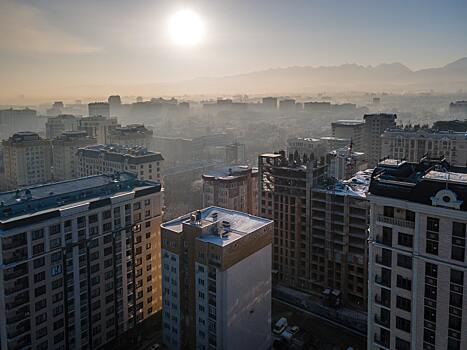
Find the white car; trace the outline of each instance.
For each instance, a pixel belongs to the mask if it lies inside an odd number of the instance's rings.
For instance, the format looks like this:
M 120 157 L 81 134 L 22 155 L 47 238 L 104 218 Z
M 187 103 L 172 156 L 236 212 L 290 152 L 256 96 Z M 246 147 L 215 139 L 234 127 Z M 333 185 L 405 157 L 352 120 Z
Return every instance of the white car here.
M 287 319 L 284 317 L 283 317 L 279 319 L 274 326 L 273 330 L 273 334 L 274 333 L 278 335 L 282 334 L 286 328 L 288 324 Z

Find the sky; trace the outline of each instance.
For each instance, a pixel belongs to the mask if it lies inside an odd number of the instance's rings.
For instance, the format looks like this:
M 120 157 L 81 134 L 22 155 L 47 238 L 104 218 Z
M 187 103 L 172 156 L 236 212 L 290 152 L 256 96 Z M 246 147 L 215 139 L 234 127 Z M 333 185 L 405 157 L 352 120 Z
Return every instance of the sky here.
M 467 1 L 401 0 L 386 1 L 380 0 L 282 0 L 200 0 L 196 1 L 122 0 L 0 0 L 0 97 L 48 96 L 53 97 L 73 91 L 83 95 L 99 86 L 104 90 L 127 86 L 184 80 L 199 77 L 231 75 L 278 67 L 299 66 L 329 66 L 350 63 L 373 65 L 381 63 L 400 62 L 413 69 L 441 66 L 467 55 Z M 205 38 L 197 45 L 188 48 L 175 45 L 168 34 L 168 22 L 172 15 L 181 9 L 189 9 L 199 16 L 204 26 Z

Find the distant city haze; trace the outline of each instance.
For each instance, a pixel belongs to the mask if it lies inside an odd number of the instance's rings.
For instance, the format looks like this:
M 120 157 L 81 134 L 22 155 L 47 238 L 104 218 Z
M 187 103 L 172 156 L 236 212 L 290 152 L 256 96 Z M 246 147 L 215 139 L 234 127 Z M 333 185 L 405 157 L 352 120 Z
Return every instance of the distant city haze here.
M 415 92 L 425 91 L 450 92 L 467 89 L 467 58 L 467 22 L 465 18 L 467 2 L 463 1 L 343 1 L 214 1 L 103 0 L 99 1 L 43 0 L 0 0 L 0 104 L 23 104 L 62 99 L 99 99 L 115 92 L 126 96 L 208 95 L 245 93 L 252 94 L 279 94 L 307 92 L 362 91 Z M 181 12 L 190 13 L 189 21 L 178 21 L 182 27 L 172 28 L 174 15 Z

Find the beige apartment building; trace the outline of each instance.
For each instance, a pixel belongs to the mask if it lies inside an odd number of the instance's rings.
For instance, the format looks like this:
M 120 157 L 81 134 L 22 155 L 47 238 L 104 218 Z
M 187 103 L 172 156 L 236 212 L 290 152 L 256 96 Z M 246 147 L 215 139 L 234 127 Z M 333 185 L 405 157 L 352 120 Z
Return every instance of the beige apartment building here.
M 54 139 L 58 137 L 66 131 L 75 131 L 79 129 L 79 118 L 73 115 L 67 114 L 62 114 L 55 117 L 48 118 L 45 126 L 46 128 L 46 137 L 49 139 Z
M 142 124 L 131 124 L 124 127 L 118 127 L 112 130 L 109 136 L 107 143 L 111 144 L 115 144 L 129 146 L 139 146 L 144 147 L 148 149 L 152 149 L 154 144 L 153 137 L 153 131 L 148 129 Z
M 77 156 L 77 173 L 79 177 L 100 174 L 110 174 L 118 172 L 130 172 L 136 174 L 140 180 L 162 181 L 162 177 L 161 173 L 162 165 L 164 159 L 160 153 L 148 151 L 146 148 L 138 146 L 104 145 L 94 145 L 78 149 Z
M 44 185 L 0 194 L 0 199 L 3 204 L 0 216 L 0 341 L 2 349 L 16 350 L 25 349 L 98 349 L 151 316 L 161 309 L 160 233 L 161 215 L 161 188 L 159 183 L 138 180 L 133 174 L 124 173 L 119 176 L 101 175 Z
M 8 188 L 13 189 L 31 185 L 48 183 L 52 180 L 52 148 L 51 141 L 47 139 L 42 139 L 37 133 L 31 132 L 19 132 L 12 135 L 9 139 L 2 142 L 3 148 L 3 158 L 5 173 L 5 177 Z
M 333 183 L 327 180 L 327 167 L 325 163 L 290 161 L 285 157 L 285 153 L 261 155 L 258 160 L 259 174 L 259 215 L 274 220 L 273 261 L 273 280 L 276 284 L 299 290 L 321 297 L 331 305 L 342 304 L 351 305 L 361 310 L 366 310 L 367 290 L 367 237 L 369 205 L 366 196 L 370 172 L 360 172 L 353 179 Z M 330 300 L 335 296 L 337 300 Z
M 388 129 L 382 135 L 382 157 L 387 157 L 391 159 L 395 159 L 406 160 L 410 162 L 419 162 L 424 156 L 437 157 L 443 157 L 452 165 L 467 166 L 467 140 L 465 132 L 440 131 L 436 131 L 429 129 L 422 129 L 415 131 L 409 131 L 401 129 Z
M 379 161 L 384 155 L 382 152 L 382 144 L 381 135 L 388 129 L 395 128 L 397 116 L 396 114 L 381 113 L 377 114 L 365 114 L 363 118 L 364 120 L 362 139 L 363 150 L 355 148 L 356 151 L 363 151 L 366 155 L 369 167 L 373 168 L 377 165 Z
M 272 221 L 229 209 L 217 207 L 210 207 L 183 216 L 165 223 L 161 227 L 162 242 L 163 340 L 167 349 L 195 349 L 199 350 L 218 349 L 228 350 L 245 349 L 270 349 L 272 344 L 271 333 L 271 261 Z
M 55 181 L 60 181 L 72 179 L 78 177 L 78 162 L 77 153 L 78 149 L 90 145 L 96 144 L 96 139 L 88 137 L 86 131 L 66 131 L 56 138 L 52 140 L 53 152 L 53 177 Z
M 86 131 L 89 137 L 95 138 L 98 144 L 106 144 L 110 143 L 109 136 L 112 130 L 120 126 L 118 123 L 117 118 L 107 118 L 103 116 L 97 115 L 99 116 L 93 116 L 82 118 L 80 120 L 80 124 L 79 129 Z
M 214 170 L 203 175 L 203 206 L 218 206 L 229 209 L 240 211 L 254 215 L 258 215 L 258 170 L 249 166 L 232 166 Z
M 441 349 L 462 350 L 467 348 L 467 275 L 466 236 L 467 214 L 467 168 L 451 166 L 446 160 L 424 158 L 418 163 L 387 159 L 381 162 L 372 175 L 369 192 L 371 211 L 369 254 L 368 337 L 368 349 L 435 350 Z

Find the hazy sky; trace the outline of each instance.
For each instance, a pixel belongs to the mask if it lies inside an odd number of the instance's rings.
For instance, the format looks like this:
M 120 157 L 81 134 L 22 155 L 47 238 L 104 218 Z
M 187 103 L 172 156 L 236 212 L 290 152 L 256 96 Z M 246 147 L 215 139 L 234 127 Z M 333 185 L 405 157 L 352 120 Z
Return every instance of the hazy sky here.
M 71 87 L 93 85 L 133 85 L 187 79 L 195 77 L 227 75 L 275 67 L 299 65 L 336 65 L 345 63 L 374 64 L 399 61 L 414 69 L 443 65 L 467 55 L 467 1 L 395 0 L 390 1 L 368 0 L 324 0 L 320 1 L 270 0 L 209 0 L 189 1 L 129 0 L 0 0 L 0 96 L 16 96 L 20 94 L 55 95 Z M 171 15 L 181 8 L 189 8 L 201 17 L 205 27 L 205 38 L 200 45 L 193 47 L 178 47 L 171 42 L 167 33 L 167 22 Z

